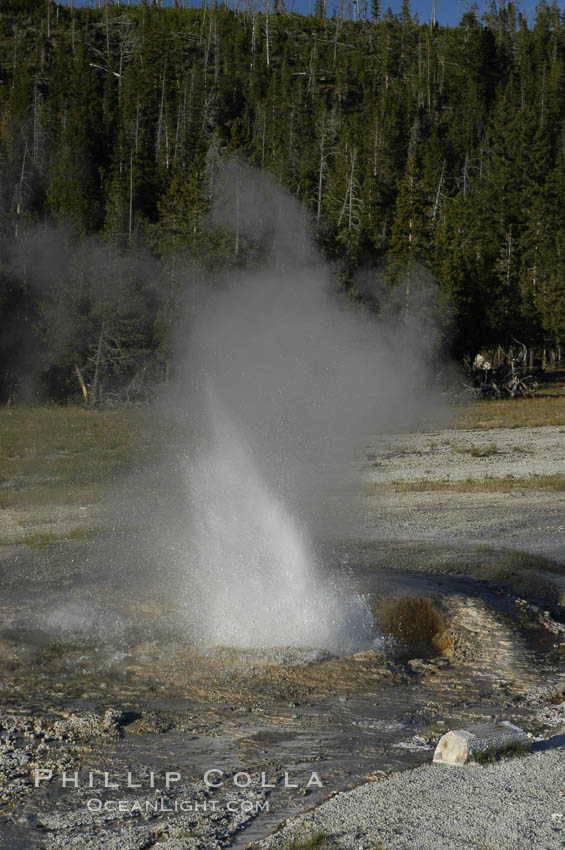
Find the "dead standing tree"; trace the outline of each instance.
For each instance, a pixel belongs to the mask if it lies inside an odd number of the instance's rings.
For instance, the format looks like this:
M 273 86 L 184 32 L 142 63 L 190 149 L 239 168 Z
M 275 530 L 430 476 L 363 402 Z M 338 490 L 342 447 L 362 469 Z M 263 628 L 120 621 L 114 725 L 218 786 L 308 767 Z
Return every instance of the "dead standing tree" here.
M 144 321 L 146 310 L 143 302 L 150 292 L 151 280 L 138 277 L 148 273 L 131 253 L 122 254 L 106 248 L 98 243 L 90 243 L 81 248 L 74 260 L 70 287 L 76 298 L 73 311 L 87 310 L 87 314 L 75 319 L 75 338 L 66 340 L 64 344 L 73 354 L 73 367 L 85 403 L 92 407 L 131 400 L 132 393 L 139 391 L 143 385 L 148 353 L 151 347 L 151 326 Z

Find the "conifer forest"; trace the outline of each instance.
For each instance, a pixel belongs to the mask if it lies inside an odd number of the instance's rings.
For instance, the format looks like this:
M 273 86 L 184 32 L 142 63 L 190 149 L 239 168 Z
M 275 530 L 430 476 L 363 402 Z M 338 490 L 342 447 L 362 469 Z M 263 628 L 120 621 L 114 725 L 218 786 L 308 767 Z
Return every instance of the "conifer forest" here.
M 213 2 L 196 8 L 96 1 L 73 7 L 46 0 L 3 0 L 0 12 L 0 400 L 74 399 L 134 401 L 170 373 L 175 321 L 196 274 L 211 282 L 227 271 L 260 263 L 265 250 L 260 238 L 238 233 L 210 213 L 221 164 L 231 158 L 267 173 L 299 201 L 308 218 L 312 238 L 348 297 L 378 312 L 389 295 L 413 277 L 434 280 L 445 311 L 444 345 L 456 359 L 517 340 L 534 352 L 560 352 L 565 336 L 565 16 L 557 3 L 540 2 L 527 20 L 513 3 L 493 2 L 484 11 L 472 6 L 454 28 L 420 23 L 405 0 L 397 16 L 376 1 L 344 0 L 336 12 L 316 0 L 309 16 L 288 12 L 282 0 Z

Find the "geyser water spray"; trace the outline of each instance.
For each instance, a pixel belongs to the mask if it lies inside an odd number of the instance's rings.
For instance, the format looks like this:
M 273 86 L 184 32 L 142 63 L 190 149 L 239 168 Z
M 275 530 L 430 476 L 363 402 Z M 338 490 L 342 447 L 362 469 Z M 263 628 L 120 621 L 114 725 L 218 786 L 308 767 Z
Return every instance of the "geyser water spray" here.
M 216 399 L 209 397 L 209 410 L 212 432 L 205 448 L 198 450 L 186 466 L 186 481 L 190 496 L 190 536 L 186 556 L 189 561 L 193 592 L 199 608 L 197 617 L 192 616 L 198 638 L 203 644 L 248 647 L 288 646 L 319 647 L 342 651 L 371 638 L 371 616 L 364 602 L 352 593 L 338 593 L 323 576 L 306 528 L 302 526 L 276 490 L 261 474 L 250 447 Z
M 317 557 L 318 541 L 356 530 L 351 518 L 360 515 L 345 483 L 360 475 L 352 467 L 366 439 L 374 430 L 406 421 L 422 403 L 415 388 L 425 385 L 425 332 L 405 322 L 397 327 L 386 326 L 340 299 L 332 289 L 331 274 L 309 242 L 300 206 L 272 181 L 238 164 L 224 174 L 220 217 L 223 223 L 237 221 L 239 241 L 247 234 L 272 247 L 261 269 L 234 273 L 221 282 L 201 282 L 188 328 L 176 393 L 179 413 L 190 418 L 195 437 L 183 464 L 186 515 L 176 548 L 185 578 L 183 603 L 192 638 L 203 646 L 222 644 L 240 647 L 304 646 L 346 651 L 375 640 L 368 606 L 347 586 L 336 587 L 325 564 Z

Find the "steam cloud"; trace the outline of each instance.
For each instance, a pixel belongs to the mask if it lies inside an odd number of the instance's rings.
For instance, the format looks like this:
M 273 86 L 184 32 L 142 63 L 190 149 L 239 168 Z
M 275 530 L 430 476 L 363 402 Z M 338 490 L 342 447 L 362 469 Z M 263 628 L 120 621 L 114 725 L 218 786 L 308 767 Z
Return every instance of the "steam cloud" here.
M 422 286 L 413 268 L 404 292 L 396 289 L 380 316 L 353 305 L 335 289 L 332 272 L 312 244 L 303 208 L 268 177 L 233 160 L 225 166 L 216 183 L 215 224 L 224 229 L 235 253 L 252 244 L 264 260 L 256 269 L 234 271 L 220 280 L 199 275 L 195 260 L 184 270 L 178 257 L 177 279 L 197 281 L 190 293 L 190 315 L 178 322 L 176 384 L 162 395 L 162 415 L 189 424 L 184 456 L 159 465 L 144 462 L 107 497 L 108 528 L 135 527 L 140 533 L 110 536 L 88 551 L 93 577 L 109 575 L 115 586 L 115 606 L 84 599 L 81 586 L 40 625 L 108 640 L 110 625 L 113 643 L 156 629 L 157 624 L 127 623 L 120 613 L 120 598 L 164 596 L 162 631 L 204 647 L 222 644 L 239 647 L 312 646 L 341 652 L 373 643 L 376 637 L 366 602 L 338 579 L 320 554 L 332 540 L 356 535 L 363 524 L 359 464 L 367 438 L 376 431 L 413 425 L 425 407 L 439 403 L 428 385 L 437 331 L 429 317 L 437 315 L 433 285 Z M 65 233 L 31 231 L 12 260 L 25 266 L 31 285 L 55 291 L 46 308 L 54 336 L 53 347 L 63 346 L 73 328 L 71 284 L 61 289 L 70 262 Z M 93 302 L 108 312 L 112 303 L 112 272 L 122 267 L 95 245 L 85 243 L 74 261 L 86 281 L 91 270 Z M 123 258 L 130 272 L 132 262 L 147 292 L 158 272 L 155 263 L 142 256 Z M 370 288 L 375 275 L 367 270 L 358 290 Z
M 352 498 L 353 465 L 367 437 L 376 430 L 407 424 L 430 399 L 425 387 L 431 353 L 426 329 L 405 321 L 383 322 L 337 296 L 329 270 L 311 244 L 301 206 L 271 180 L 233 160 L 221 175 L 215 221 L 233 227 L 234 246 L 253 238 L 269 245 L 268 257 L 260 269 L 234 273 L 215 285 L 204 282 L 193 298 L 192 316 L 184 339 L 179 383 L 175 390 L 182 414 L 190 418 L 196 440 L 183 465 L 188 507 L 186 526 L 174 545 L 186 576 L 185 608 L 194 638 L 204 645 L 267 646 L 296 645 L 343 649 L 371 640 L 371 617 L 363 601 L 345 588 L 336 588 L 316 554 L 319 542 L 329 536 L 353 532 L 352 520 L 361 512 Z

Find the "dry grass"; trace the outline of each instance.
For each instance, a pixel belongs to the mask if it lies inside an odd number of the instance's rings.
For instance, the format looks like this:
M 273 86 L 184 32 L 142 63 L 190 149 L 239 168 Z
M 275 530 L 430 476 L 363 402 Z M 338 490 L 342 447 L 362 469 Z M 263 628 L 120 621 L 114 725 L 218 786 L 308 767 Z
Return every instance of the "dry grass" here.
M 112 410 L 91 410 L 72 406 L 44 407 L 0 408 L 0 509 L 14 509 L 11 514 L 3 517 L 0 543 L 18 542 L 34 548 L 41 548 L 60 541 L 83 539 L 99 532 L 82 524 L 87 521 L 78 506 L 87 508 L 103 500 L 118 482 L 139 469 L 146 469 L 166 458 L 172 446 L 185 445 L 189 437 L 185 425 L 158 420 L 154 412 L 145 408 L 128 408 Z
M 45 477 L 73 479 L 77 477 L 98 474 L 97 468 L 101 464 L 105 473 L 119 470 L 127 463 L 129 450 L 147 420 L 147 411 L 135 409 L 90 411 L 82 408 L 68 407 L 40 408 L 0 409 L 0 476 L 5 477 Z
M 41 549 L 51 544 L 73 540 L 84 540 L 97 534 L 97 530 L 90 528 L 76 528 L 68 531 L 63 535 L 58 535 L 53 532 L 40 532 L 28 535 L 20 540 L 18 542 L 35 549 Z
M 43 484 L 32 487 L 12 487 L 0 489 L 0 508 L 38 506 L 86 505 L 95 503 L 98 499 L 98 493 L 96 487 L 86 487 L 61 485 L 56 484 Z
M 335 846 L 331 840 L 331 835 L 324 830 L 316 830 L 314 833 L 294 837 L 287 840 L 284 845 L 284 850 L 323 850 Z
M 416 597 L 390 597 L 380 599 L 375 603 L 374 616 L 381 630 L 392 639 L 403 653 L 420 655 L 446 654 L 451 651 L 453 644 L 443 618 L 428 599 Z
M 532 399 L 509 399 L 476 401 L 455 408 L 456 420 L 454 427 L 461 429 L 482 429 L 550 426 L 565 426 L 565 394 L 562 388 L 558 386 L 549 390 L 545 390 Z
M 545 475 L 532 475 L 526 478 L 516 478 L 512 476 L 476 478 L 468 478 L 456 481 L 432 479 L 420 479 L 412 481 L 367 482 L 367 490 L 369 494 L 391 491 L 402 493 L 442 491 L 462 493 L 469 492 L 506 492 L 512 490 L 540 490 L 565 491 L 565 475 L 561 474 Z
M 461 454 L 467 454 L 473 457 L 479 457 L 479 458 L 492 456 L 501 453 L 495 442 L 492 442 L 486 446 L 480 447 L 473 445 L 468 447 L 458 446 L 454 447 L 454 452 Z
M 65 406 L 59 407 L 0 408 L 0 507 L 54 504 L 82 504 L 96 501 L 103 486 L 115 480 L 132 469 L 146 451 L 156 452 L 159 438 L 150 428 L 150 412 L 144 409 L 88 410 L 79 407 Z
M 527 743 L 511 743 L 498 748 L 491 747 L 485 752 L 475 752 L 472 756 L 471 760 L 476 763 L 481 764 L 493 764 L 504 758 L 511 757 L 522 756 L 531 752 L 531 744 Z

